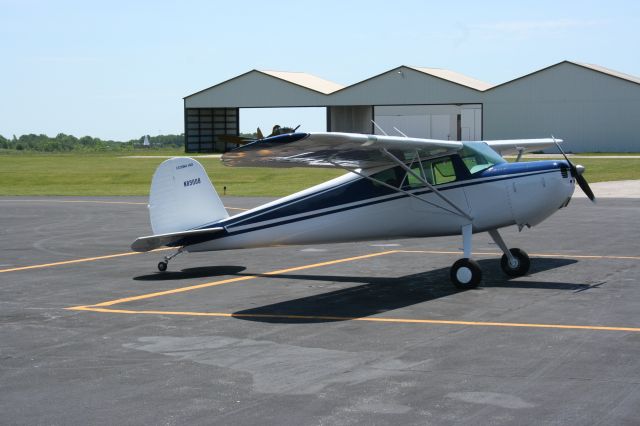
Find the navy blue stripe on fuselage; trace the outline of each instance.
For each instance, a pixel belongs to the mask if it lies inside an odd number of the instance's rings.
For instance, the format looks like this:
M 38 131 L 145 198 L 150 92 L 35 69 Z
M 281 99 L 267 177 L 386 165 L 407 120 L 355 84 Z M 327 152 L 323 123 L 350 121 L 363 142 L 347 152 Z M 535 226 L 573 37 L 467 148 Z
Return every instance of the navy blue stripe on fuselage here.
M 297 205 L 311 205 L 311 203 L 306 204 L 305 202 L 320 198 L 328 198 L 335 197 L 336 194 L 360 179 L 354 179 L 312 193 L 271 206 L 267 209 L 258 208 L 257 210 L 248 212 L 249 213 L 231 217 L 221 222 L 216 222 L 210 225 L 205 226 L 205 228 L 212 227 L 216 227 L 221 225 L 228 226 L 237 226 L 242 223 L 249 224 L 270 219 L 270 217 L 265 218 L 265 215 L 273 216 L 276 212 L 282 213 L 282 210 Z M 285 215 L 297 214 L 289 211 Z M 360 200 L 352 200 L 353 203 Z M 283 214 L 277 214 L 278 218 Z M 306 211 L 314 209 L 307 208 Z M 327 206 L 322 207 L 326 208 Z
M 359 178 L 316 193 L 308 194 L 303 197 L 291 200 L 285 203 L 273 206 L 268 210 L 259 210 L 252 214 L 229 218 L 221 223 L 215 223 L 216 227 L 222 225 L 230 228 L 241 225 L 248 225 L 295 215 L 300 215 L 317 211 L 340 207 L 349 204 L 365 202 L 383 197 L 393 200 L 408 196 L 392 189 L 373 182 L 365 178 Z M 541 172 L 558 169 L 557 162 L 546 161 L 531 163 L 504 163 L 497 165 L 466 178 L 441 187 L 441 191 L 467 186 L 473 182 L 496 179 L 502 177 L 509 178 L 526 173 Z M 432 192 L 429 188 L 422 187 L 416 191 L 411 188 L 405 187 L 403 189 L 409 191 L 415 195 L 422 195 Z
M 292 218 L 291 215 L 284 216 L 280 216 L 283 220 L 266 224 L 260 225 L 263 221 L 258 222 L 255 227 L 249 227 L 245 229 L 237 230 L 227 229 L 228 233 L 227 236 L 237 235 L 241 234 L 288 224 L 328 215 L 370 206 L 409 197 L 409 195 L 402 193 L 398 193 L 398 195 L 392 197 L 378 198 L 355 205 L 345 206 L 341 208 L 336 208 L 332 210 L 320 212 Z M 470 182 L 464 184 L 456 185 L 445 188 L 438 188 L 443 192 L 454 189 L 464 187 L 473 186 L 485 183 L 505 180 L 513 178 L 513 177 L 507 177 Z M 553 170 L 547 170 L 518 176 L 518 177 L 529 176 L 553 173 Z M 421 190 L 423 191 L 411 192 L 414 195 L 418 196 L 433 192 L 430 190 Z M 211 240 L 223 237 L 225 235 L 213 235 Z M 447 208 L 445 205 L 443 208 Z
M 242 215 L 236 220 L 232 217 L 216 224 L 216 226 L 224 226 L 228 232 L 216 235 L 207 236 L 207 241 L 287 224 L 387 202 L 409 197 L 409 195 L 395 191 L 380 185 L 375 188 L 374 183 L 364 178 L 343 183 L 338 186 L 289 201 L 284 204 L 276 204 L 268 210 L 259 210 L 249 217 Z M 568 167 L 564 162 L 548 161 L 527 163 L 503 163 L 473 175 L 469 178 L 438 188 L 442 192 L 453 189 L 516 178 L 557 172 L 562 164 Z M 418 196 L 431 193 L 430 189 L 422 188 L 410 192 L 414 195 Z M 180 241 L 185 245 L 196 243 L 188 241 Z M 353 193 L 358 189 L 363 189 L 362 193 Z M 375 189 L 366 192 L 367 187 Z M 236 226 L 244 229 L 233 230 Z M 205 241 L 198 239 L 197 243 Z

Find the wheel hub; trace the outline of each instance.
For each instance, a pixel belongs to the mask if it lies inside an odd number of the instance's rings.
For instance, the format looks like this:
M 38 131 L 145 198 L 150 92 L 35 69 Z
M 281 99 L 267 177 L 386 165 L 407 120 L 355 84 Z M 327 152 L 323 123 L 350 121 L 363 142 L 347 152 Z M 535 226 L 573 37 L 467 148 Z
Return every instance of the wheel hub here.
M 468 283 L 471 281 L 472 277 L 472 271 L 467 267 L 460 267 L 456 272 L 456 277 L 458 281 L 464 284 Z

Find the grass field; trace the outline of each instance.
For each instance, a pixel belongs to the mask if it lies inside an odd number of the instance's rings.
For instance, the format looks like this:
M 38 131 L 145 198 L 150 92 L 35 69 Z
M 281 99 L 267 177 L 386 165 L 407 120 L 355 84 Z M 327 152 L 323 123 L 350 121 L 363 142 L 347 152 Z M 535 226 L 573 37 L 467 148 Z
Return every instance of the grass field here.
M 130 153 L 44 154 L 26 152 L 14 153 L 0 152 L 0 195 L 67 195 L 90 196 L 131 195 L 147 195 L 154 170 L 166 158 L 124 158 L 123 155 L 184 155 L 183 151 L 178 150 L 146 151 Z M 222 195 L 223 187 L 227 187 L 227 195 L 238 196 L 284 196 L 343 174 L 341 170 L 303 168 L 285 169 L 261 168 L 233 168 L 223 166 L 218 158 L 199 158 L 217 189 Z M 592 182 L 640 179 L 640 158 L 618 159 L 581 158 L 574 161 L 587 167 L 585 177 Z
M 160 151 L 121 154 L 98 153 L 84 154 L 38 154 L 34 153 L 0 154 L 0 195 L 67 195 L 90 196 L 130 195 L 148 195 L 151 179 L 156 167 L 167 158 L 126 158 L 122 155 L 185 155 L 180 149 Z M 340 175 L 345 172 L 328 169 L 309 169 L 233 168 L 223 166 L 218 158 L 199 158 L 219 193 L 223 193 L 223 186 L 227 187 L 227 195 L 240 196 L 284 196 Z
M 572 159 L 573 164 L 579 164 L 584 166 L 586 171 L 584 175 L 588 182 L 592 183 L 609 181 L 632 180 L 636 180 L 640 179 L 640 158 L 621 159 L 589 158 Z

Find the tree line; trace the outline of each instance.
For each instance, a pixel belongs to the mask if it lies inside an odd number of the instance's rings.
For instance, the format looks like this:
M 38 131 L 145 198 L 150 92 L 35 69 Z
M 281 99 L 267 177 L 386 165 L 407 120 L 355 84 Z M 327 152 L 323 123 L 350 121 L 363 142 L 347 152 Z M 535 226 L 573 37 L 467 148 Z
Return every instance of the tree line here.
M 131 150 L 139 148 L 143 148 L 144 136 L 124 142 L 120 141 L 106 140 L 85 136 L 78 138 L 72 135 L 68 135 L 60 132 L 57 136 L 52 137 L 42 134 L 38 135 L 34 134 L 23 135 L 9 139 L 0 135 L 0 150 L 32 151 L 45 152 L 64 152 L 79 151 L 90 152 L 94 151 Z M 179 147 L 184 147 L 184 134 L 174 135 L 167 135 L 149 136 L 150 149 L 158 148 Z

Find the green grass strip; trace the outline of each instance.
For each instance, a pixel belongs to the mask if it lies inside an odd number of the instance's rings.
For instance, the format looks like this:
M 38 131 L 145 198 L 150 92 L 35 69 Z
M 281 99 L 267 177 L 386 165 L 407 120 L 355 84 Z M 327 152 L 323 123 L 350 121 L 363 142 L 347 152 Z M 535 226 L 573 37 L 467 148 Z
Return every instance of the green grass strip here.
M 176 156 L 185 155 L 180 149 L 155 151 L 142 150 L 129 153 L 96 153 L 46 154 L 26 152 L 14 153 L 0 152 L 0 195 L 27 195 L 105 196 L 122 195 L 148 195 L 151 179 L 156 167 L 165 159 L 159 155 Z M 219 158 L 196 157 L 202 163 L 219 193 L 223 194 L 223 187 L 227 188 L 226 194 L 232 196 L 284 196 L 341 175 L 343 170 L 304 168 L 235 168 L 222 166 Z M 609 181 L 640 179 L 640 158 L 621 159 L 581 158 L 572 160 L 587 167 L 585 176 L 590 183 Z M 125 158 L 129 155 L 152 155 L 156 158 Z

